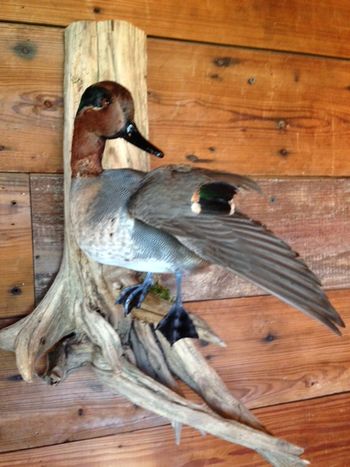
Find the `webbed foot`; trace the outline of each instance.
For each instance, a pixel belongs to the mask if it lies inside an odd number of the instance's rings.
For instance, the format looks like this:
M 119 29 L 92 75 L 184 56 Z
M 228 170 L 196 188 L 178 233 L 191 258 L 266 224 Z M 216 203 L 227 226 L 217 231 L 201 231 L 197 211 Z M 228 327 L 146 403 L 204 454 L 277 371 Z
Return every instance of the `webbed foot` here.
M 172 346 L 176 341 L 186 337 L 193 338 L 197 338 L 199 337 L 192 320 L 186 311 L 181 304 L 174 304 L 171 308 L 168 313 L 158 324 L 156 328 L 158 330 L 162 333 Z
M 121 292 L 117 300 L 116 299 L 116 304 L 123 305 L 124 310 L 124 314 L 127 315 L 131 312 L 134 307 L 139 308 L 146 297 L 149 291 L 153 284 L 153 274 L 148 272 L 142 284 L 138 284 L 124 288 Z

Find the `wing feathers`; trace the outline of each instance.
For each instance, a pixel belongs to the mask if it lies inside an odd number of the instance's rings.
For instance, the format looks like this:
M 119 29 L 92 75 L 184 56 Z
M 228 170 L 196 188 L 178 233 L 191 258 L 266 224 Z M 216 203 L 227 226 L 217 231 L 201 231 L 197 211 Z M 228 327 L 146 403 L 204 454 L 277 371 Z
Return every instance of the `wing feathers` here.
M 175 237 L 189 249 L 205 260 L 223 266 L 250 281 L 289 304 L 324 323 L 335 332 L 340 333 L 336 325 L 343 327 L 344 323 L 320 287 L 320 281 L 290 247 L 283 241 L 275 236 L 262 225 L 237 212 L 229 216 L 202 214 L 195 215 L 191 210 L 191 200 L 203 184 L 218 182 L 230 183 L 236 188 L 259 191 L 258 185 L 248 178 L 237 175 L 214 172 L 201 169 L 193 169 L 174 166 L 167 166 L 155 170 L 146 175 L 142 184 L 130 200 L 129 207 L 130 214 L 136 218 Z
M 264 227 L 239 213 L 229 217 L 208 216 L 177 219 L 170 222 L 163 220 L 161 228 L 176 235 L 180 241 L 205 259 L 230 269 L 237 274 L 245 278 L 310 316 L 319 320 L 339 335 L 340 333 L 336 325 L 344 327 L 344 323 L 327 298 L 321 287 L 318 279 L 298 256 L 287 244 L 270 233 Z

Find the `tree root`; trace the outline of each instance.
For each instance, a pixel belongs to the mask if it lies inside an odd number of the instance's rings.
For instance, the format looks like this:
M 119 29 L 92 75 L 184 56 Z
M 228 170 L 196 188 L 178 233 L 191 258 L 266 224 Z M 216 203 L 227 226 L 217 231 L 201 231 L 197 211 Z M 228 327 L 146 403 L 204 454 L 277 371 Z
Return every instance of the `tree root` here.
M 72 372 L 85 365 L 92 365 L 98 378 L 114 392 L 123 395 L 136 404 L 170 420 L 174 427 L 178 442 L 182 424 L 187 424 L 203 432 L 212 434 L 228 441 L 240 444 L 256 451 L 273 465 L 279 466 L 306 465 L 299 457 L 302 449 L 270 435 L 251 412 L 230 393 L 215 371 L 211 368 L 190 339 L 183 339 L 171 347 L 160 332 L 154 330 L 153 325 L 138 319 L 125 318 L 119 306 L 113 305 L 113 313 L 109 313 L 109 307 L 114 301 L 109 287 L 104 283 L 103 268 L 82 257 L 79 264 L 84 264 L 84 274 L 74 274 L 75 267 L 65 270 L 65 261 L 50 292 L 32 314 L 0 332 L 0 348 L 15 351 L 19 370 L 24 380 L 29 381 L 37 374 L 49 384 L 58 384 Z M 148 317 L 150 322 L 156 316 L 158 320 L 164 315 L 169 304 L 152 295 L 145 303 L 145 307 L 137 313 L 146 314 L 151 301 L 154 312 Z M 184 398 L 179 389 L 176 376 L 203 398 L 203 404 L 199 405 Z M 206 342 L 216 341 L 221 342 L 208 326 L 198 319 L 198 332 Z M 46 360 L 46 367 L 40 371 L 36 369 L 36 362 L 44 356 Z M 114 275 L 124 276 L 125 271 L 115 269 Z M 120 336 L 117 331 L 118 327 L 124 329 Z M 74 290 L 81 292 L 69 293 L 74 283 Z M 127 321 L 121 327 L 120 320 Z M 89 270 L 94 267 L 94 274 Z

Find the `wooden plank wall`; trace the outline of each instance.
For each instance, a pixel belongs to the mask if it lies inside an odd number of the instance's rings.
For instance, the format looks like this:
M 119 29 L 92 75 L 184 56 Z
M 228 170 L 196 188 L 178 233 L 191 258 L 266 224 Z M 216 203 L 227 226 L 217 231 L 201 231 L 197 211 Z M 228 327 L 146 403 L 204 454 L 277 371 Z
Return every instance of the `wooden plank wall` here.
M 0 328 L 29 312 L 47 289 L 58 269 L 63 242 L 62 129 L 63 27 L 76 19 L 124 18 L 145 29 L 148 35 L 150 137 L 167 153 L 167 162 L 192 164 L 253 175 L 263 186 L 264 196 L 241 197 L 240 206 L 292 244 L 324 282 L 331 299 L 347 323 L 350 319 L 350 62 L 350 4 L 343 0 L 319 0 L 282 2 L 245 0 L 174 1 L 87 1 L 63 0 L 56 2 L 2 0 L 0 15 L 0 162 Z M 348 466 L 350 457 L 350 333 L 346 329 L 342 338 L 331 335 L 326 329 L 252 286 L 229 275 L 216 267 L 190 278 L 184 292 L 190 309 L 204 317 L 227 343 L 227 349 L 203 348 L 203 352 L 228 385 L 275 434 L 306 447 L 306 457 L 317 466 Z M 0 465 L 59 465 L 184 466 L 261 466 L 266 464 L 248 450 L 185 430 L 180 448 L 174 445 L 173 436 L 165 421 L 111 394 L 96 381 L 87 369 L 74 375 L 59 387 L 48 387 L 39 381 L 27 386 L 19 378 L 12 354 L 0 352 Z

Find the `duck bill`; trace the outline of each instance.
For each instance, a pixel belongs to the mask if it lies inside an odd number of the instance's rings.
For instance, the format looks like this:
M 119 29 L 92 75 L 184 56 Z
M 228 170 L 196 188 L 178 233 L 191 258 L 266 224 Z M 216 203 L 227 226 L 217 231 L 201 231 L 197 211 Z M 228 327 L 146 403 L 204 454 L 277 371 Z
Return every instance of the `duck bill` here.
M 154 155 L 159 158 L 164 158 L 164 153 L 151 143 L 142 136 L 134 122 L 128 122 L 126 125 L 124 130 L 120 136 L 127 141 L 135 146 L 148 153 Z

